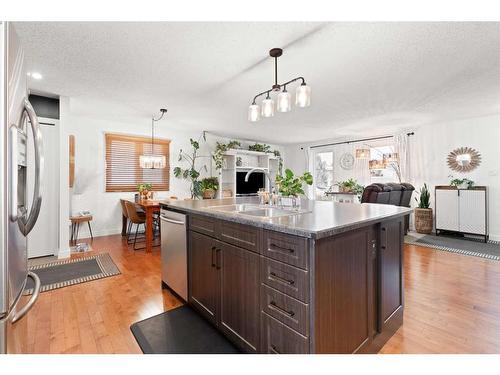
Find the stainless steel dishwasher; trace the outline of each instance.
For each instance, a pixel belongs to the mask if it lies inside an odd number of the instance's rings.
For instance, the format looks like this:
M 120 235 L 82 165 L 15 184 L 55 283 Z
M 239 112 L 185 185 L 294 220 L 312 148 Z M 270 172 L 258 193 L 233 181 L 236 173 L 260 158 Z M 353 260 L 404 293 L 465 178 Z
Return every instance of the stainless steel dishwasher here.
M 187 302 L 187 252 L 186 229 L 186 215 L 177 212 L 162 208 L 160 213 L 161 225 L 161 252 L 162 274 L 162 280 L 165 285 L 183 299 Z

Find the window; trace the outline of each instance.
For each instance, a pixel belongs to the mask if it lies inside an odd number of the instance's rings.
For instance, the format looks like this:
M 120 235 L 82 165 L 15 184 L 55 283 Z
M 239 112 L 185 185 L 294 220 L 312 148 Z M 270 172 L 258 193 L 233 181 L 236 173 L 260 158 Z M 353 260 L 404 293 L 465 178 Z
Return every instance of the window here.
M 334 155 L 333 151 L 322 151 L 315 153 L 314 160 L 314 196 L 316 197 L 323 196 L 326 190 L 327 190 L 333 185 L 334 181 Z
M 151 154 L 152 149 L 151 138 L 146 137 L 112 134 L 105 134 L 106 148 L 106 192 L 130 192 L 137 191 L 137 185 L 141 183 L 151 183 L 154 191 L 169 191 L 169 185 L 170 170 L 169 159 L 169 148 L 170 140 L 162 139 L 155 139 L 154 146 L 154 153 L 166 156 L 166 168 L 160 169 L 144 169 L 140 167 L 139 162 L 140 155 L 145 154 Z
M 379 146 L 374 146 L 370 148 L 370 159 L 369 163 L 370 175 L 371 183 L 377 183 L 398 182 L 397 172 L 396 174 L 397 167 L 397 163 L 391 161 L 394 155 L 394 147 L 391 145 L 383 145 Z

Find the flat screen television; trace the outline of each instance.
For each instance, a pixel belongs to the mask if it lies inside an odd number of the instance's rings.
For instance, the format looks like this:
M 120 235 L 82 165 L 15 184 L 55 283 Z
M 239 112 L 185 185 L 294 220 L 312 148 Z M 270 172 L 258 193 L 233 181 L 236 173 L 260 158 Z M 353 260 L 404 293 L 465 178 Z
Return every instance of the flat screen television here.
M 236 196 L 249 195 L 256 195 L 260 188 L 265 188 L 265 174 L 262 172 L 253 172 L 249 177 L 248 181 L 245 183 L 245 177 L 247 173 L 246 171 L 236 171 Z

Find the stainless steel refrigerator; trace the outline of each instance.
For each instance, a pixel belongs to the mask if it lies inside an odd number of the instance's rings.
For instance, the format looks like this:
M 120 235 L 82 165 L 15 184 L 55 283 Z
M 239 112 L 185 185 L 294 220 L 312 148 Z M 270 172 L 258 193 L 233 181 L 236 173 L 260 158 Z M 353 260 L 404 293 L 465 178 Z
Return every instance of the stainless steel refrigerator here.
M 28 271 L 27 260 L 27 235 L 33 228 L 37 220 L 42 199 L 41 192 L 44 159 L 41 133 L 37 117 L 28 99 L 28 80 L 23 51 L 13 25 L 8 22 L 0 22 L 0 79 L 2 89 L 0 95 L 0 211 L 0 353 L 17 353 L 21 351 L 21 339 L 16 332 L 27 331 L 17 329 L 23 322 L 23 318 L 35 303 L 39 293 L 40 281 L 36 274 Z M 35 171 L 33 181 L 27 181 L 27 153 L 33 152 L 34 167 Z M 23 297 L 23 291 L 29 278 L 33 279 L 34 291 L 30 297 Z M 30 182 L 34 184 L 33 197 L 27 197 L 27 186 Z M 27 137 L 33 137 L 34 149 L 28 149 Z

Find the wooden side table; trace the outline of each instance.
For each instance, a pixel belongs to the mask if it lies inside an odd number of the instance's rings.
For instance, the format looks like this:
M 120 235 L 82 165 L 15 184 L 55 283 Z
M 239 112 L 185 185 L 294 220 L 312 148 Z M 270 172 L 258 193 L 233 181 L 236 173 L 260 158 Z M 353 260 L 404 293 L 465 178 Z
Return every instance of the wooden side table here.
M 92 215 L 88 215 L 84 216 L 74 216 L 70 217 L 71 225 L 71 238 L 70 242 L 76 245 L 77 240 L 78 238 L 79 228 L 81 223 L 83 223 L 87 222 L 91 237 L 92 241 L 93 240 L 93 236 L 90 222 L 92 221 Z

